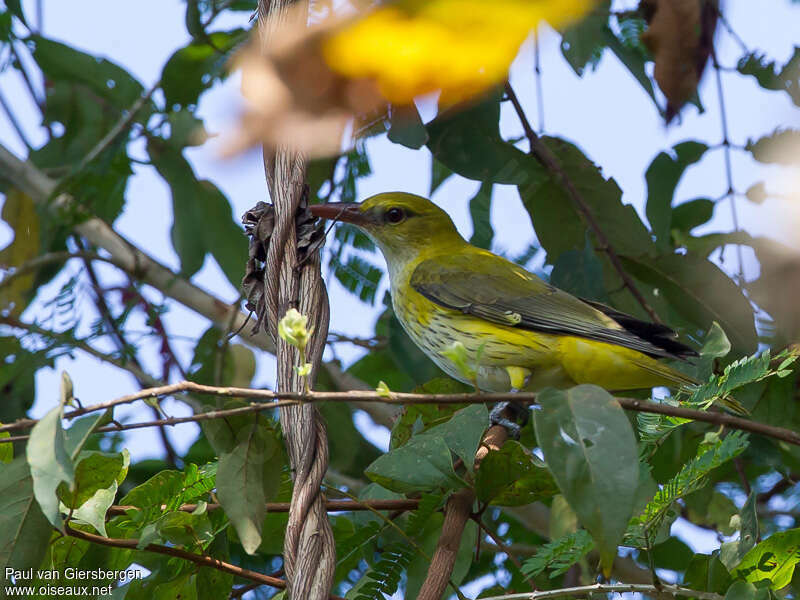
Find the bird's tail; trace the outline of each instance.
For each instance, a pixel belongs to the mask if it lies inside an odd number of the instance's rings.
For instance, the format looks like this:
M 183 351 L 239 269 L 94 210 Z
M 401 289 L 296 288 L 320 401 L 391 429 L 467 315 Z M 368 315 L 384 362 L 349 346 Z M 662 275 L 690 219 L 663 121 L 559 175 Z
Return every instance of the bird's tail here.
M 653 362 L 642 362 L 639 366 L 664 380 L 664 386 L 682 389 L 691 392 L 698 388 L 701 384 L 698 380 L 663 363 Z M 732 396 L 728 395 L 714 400 L 716 404 L 733 413 L 740 416 L 747 416 L 751 413 L 737 400 Z

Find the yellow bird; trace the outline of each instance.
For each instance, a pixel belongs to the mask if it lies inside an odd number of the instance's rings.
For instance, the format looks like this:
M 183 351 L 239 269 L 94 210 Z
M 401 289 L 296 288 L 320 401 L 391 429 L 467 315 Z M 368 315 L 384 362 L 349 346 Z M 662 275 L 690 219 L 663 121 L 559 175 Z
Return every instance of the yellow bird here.
M 315 216 L 350 223 L 362 229 L 382 251 L 388 266 L 394 312 L 412 340 L 440 368 L 454 378 L 472 384 L 445 352 L 456 340 L 464 344 L 467 362 L 475 366 L 477 386 L 486 391 L 539 390 L 545 387 L 565 388 L 589 382 L 616 391 L 662 386 L 675 387 L 696 385 L 696 380 L 661 362 L 660 358 L 683 359 L 697 354 L 677 340 L 677 335 L 669 327 L 642 321 L 602 304 L 580 299 L 551 285 L 511 261 L 469 244 L 459 235 L 449 215 L 426 198 L 406 193 L 381 193 L 360 203 L 330 203 L 309 207 Z

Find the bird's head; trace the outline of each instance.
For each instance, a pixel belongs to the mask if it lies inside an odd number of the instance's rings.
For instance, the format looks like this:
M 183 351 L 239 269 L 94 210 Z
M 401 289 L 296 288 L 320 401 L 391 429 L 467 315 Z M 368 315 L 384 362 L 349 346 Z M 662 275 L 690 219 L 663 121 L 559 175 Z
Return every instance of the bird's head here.
M 464 243 L 447 213 L 426 198 L 412 194 L 399 192 L 377 194 L 360 203 L 333 203 L 309 206 L 311 211 L 317 217 L 350 223 L 362 229 L 379 247 L 390 265 L 396 261 L 404 262 L 419 254 L 423 250 L 452 243 Z

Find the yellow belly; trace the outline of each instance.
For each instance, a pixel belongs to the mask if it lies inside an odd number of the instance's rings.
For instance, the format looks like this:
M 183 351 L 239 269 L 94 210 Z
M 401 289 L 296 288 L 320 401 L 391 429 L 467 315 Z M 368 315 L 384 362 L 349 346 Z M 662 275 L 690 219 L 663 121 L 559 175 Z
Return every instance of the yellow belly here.
M 398 319 L 414 342 L 444 371 L 453 378 L 469 383 L 458 369 L 442 352 L 454 342 L 462 342 L 467 352 L 467 359 L 476 369 L 479 388 L 488 391 L 507 391 L 512 387 L 506 367 L 521 367 L 531 372 L 524 389 L 535 392 L 545 387 L 565 388 L 584 383 L 592 383 L 610 390 L 639 389 L 662 385 L 675 385 L 676 379 L 670 376 L 671 368 L 639 352 L 619 346 L 572 336 L 541 333 L 492 323 L 460 312 L 441 307 L 412 291 L 414 298 L 393 295 L 393 302 Z

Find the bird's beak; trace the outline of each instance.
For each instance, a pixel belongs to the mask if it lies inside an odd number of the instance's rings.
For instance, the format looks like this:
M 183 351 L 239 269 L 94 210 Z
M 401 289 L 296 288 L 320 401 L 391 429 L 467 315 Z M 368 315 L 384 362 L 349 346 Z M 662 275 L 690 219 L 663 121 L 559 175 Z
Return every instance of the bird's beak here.
M 342 203 L 332 203 L 312 205 L 309 208 L 313 215 L 320 218 L 350 223 L 357 226 L 367 224 L 368 218 L 360 209 L 359 203 L 340 202 Z

